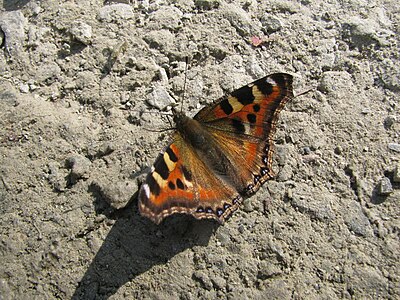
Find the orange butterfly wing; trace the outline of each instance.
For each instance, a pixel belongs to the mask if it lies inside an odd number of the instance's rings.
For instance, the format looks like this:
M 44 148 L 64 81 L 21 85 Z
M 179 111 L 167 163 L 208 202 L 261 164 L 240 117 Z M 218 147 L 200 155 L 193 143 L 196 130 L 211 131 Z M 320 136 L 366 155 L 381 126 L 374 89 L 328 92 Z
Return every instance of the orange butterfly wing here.
M 160 154 L 140 190 L 139 195 L 139 210 L 141 214 L 146 216 L 158 224 L 167 216 L 176 213 L 184 213 L 191 214 L 198 219 L 207 218 L 212 218 L 216 219 L 222 223 L 227 216 L 232 212 L 237 209 L 242 199 L 237 191 L 232 187 L 214 175 L 204 162 L 197 156 L 191 146 L 186 143 L 178 133 L 174 138 L 174 142 L 167 147 L 165 151 Z
M 178 131 L 174 136 L 173 141 L 157 159 L 150 173 L 147 177 L 139 192 L 139 211 L 157 224 L 161 222 L 163 218 L 174 213 L 188 213 L 197 218 L 213 218 L 223 222 L 239 205 L 242 199 L 240 194 L 250 194 L 258 190 L 262 183 L 275 175 L 271 169 L 273 150 L 273 144 L 272 140 L 279 114 L 285 103 L 293 97 L 292 86 L 292 76 L 284 73 L 278 73 L 267 76 L 237 90 L 201 110 L 194 118 L 203 128 L 197 132 L 203 134 L 204 140 L 210 144 L 210 148 L 218 152 L 222 160 L 228 165 L 227 174 L 217 174 L 215 167 L 204 157 L 183 137 L 186 133 L 185 129 L 178 127 Z M 193 138 L 197 139 L 196 130 Z
M 194 118 L 207 127 L 214 137 L 215 141 L 235 167 L 238 175 L 242 179 L 243 185 L 239 192 L 250 194 L 256 192 L 263 183 L 274 176 L 272 168 L 272 159 L 274 151 L 273 138 L 280 112 L 286 103 L 293 98 L 292 83 L 292 75 L 281 73 L 276 73 L 260 79 L 233 92 L 228 96 L 218 100 L 215 104 L 200 111 Z

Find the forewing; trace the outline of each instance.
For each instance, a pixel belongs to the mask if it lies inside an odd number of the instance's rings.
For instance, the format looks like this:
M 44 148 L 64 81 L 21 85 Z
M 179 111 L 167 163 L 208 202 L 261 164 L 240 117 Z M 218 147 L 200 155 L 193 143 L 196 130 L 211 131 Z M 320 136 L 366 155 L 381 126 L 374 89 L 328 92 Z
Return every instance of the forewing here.
M 223 151 L 234 167 L 242 182 L 242 187 L 240 191 L 251 194 L 258 190 L 262 183 L 274 176 L 272 169 L 273 143 L 273 138 L 280 112 L 288 101 L 293 98 L 292 83 L 292 76 L 284 73 L 276 73 L 260 79 L 233 92 L 229 96 L 222 98 L 214 104 L 201 110 L 194 118 L 205 126 L 214 137 L 214 141 Z

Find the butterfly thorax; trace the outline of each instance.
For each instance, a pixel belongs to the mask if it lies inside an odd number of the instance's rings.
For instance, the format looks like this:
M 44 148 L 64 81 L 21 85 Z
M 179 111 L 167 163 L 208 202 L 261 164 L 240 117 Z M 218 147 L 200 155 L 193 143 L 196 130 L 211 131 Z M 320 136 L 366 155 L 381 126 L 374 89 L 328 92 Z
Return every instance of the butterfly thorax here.
M 187 116 L 183 113 L 178 111 L 174 111 L 174 122 L 175 122 L 177 131 L 189 146 L 190 145 L 202 161 L 204 162 L 219 175 L 223 176 L 234 177 L 231 163 L 224 154 L 222 150 L 218 147 L 214 141 L 214 138 L 207 129 L 204 124 L 194 119 Z
M 190 145 L 195 149 L 199 149 L 201 151 L 207 151 L 208 146 L 207 148 L 206 144 L 211 142 L 211 138 L 210 134 L 206 131 L 201 123 L 196 120 L 191 118 L 187 116 L 182 112 L 174 111 L 174 116 L 173 118 L 176 125 L 176 128 L 178 132 L 186 142 Z

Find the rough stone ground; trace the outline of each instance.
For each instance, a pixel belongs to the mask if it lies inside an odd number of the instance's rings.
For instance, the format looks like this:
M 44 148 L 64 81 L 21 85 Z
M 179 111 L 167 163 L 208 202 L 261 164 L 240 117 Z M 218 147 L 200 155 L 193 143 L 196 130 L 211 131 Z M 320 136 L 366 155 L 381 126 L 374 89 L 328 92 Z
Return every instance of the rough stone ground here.
M 233 0 L 119 1 L 56 1 L 2 0 L 0 4 L 0 70 L 0 179 L 1 239 L 0 294 L 2 299 L 214 299 L 400 299 L 399 235 L 400 127 L 399 101 L 400 87 L 399 27 L 400 7 L 396 1 L 278 1 Z M 172 216 L 159 226 L 138 215 L 135 194 L 147 168 L 167 142 L 169 134 L 154 132 L 170 126 L 161 112 L 183 97 L 186 57 L 190 58 L 184 104 L 186 112 L 192 116 L 205 104 L 236 88 L 272 72 L 289 72 L 295 76 L 294 86 L 296 95 L 312 88 L 310 93 L 295 98 L 282 112 L 276 139 L 275 169 L 278 175 L 251 198 L 221 227 L 211 221 L 197 221 L 187 216 Z

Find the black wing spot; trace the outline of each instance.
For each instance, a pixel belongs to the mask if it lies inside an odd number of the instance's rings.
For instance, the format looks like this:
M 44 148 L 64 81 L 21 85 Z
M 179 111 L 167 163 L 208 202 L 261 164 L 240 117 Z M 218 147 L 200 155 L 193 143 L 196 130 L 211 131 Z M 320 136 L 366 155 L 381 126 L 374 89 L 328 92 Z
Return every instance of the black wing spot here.
M 160 175 L 162 179 L 166 180 L 168 178 L 169 174 L 170 173 L 165 161 L 164 158 L 160 158 L 156 164 L 154 165 L 155 169 L 155 173 L 156 172 Z
M 159 195 L 161 190 L 159 185 L 152 175 L 151 173 L 147 178 L 147 180 L 146 181 L 152 194 L 155 194 L 153 195 L 157 196 Z
M 179 177 L 176 181 L 176 184 L 179 189 L 184 190 L 185 188 L 183 183 Z
M 237 99 L 242 105 L 247 105 L 253 103 L 255 98 L 252 91 L 252 88 L 248 86 L 245 86 L 231 93 L 231 95 Z
M 186 167 L 182 165 L 181 168 L 183 174 L 186 180 L 191 181 L 192 181 L 192 174 Z
M 245 131 L 245 127 L 242 121 L 237 119 L 232 119 L 232 124 L 237 133 L 244 133 Z
M 173 182 L 169 181 L 168 183 L 168 187 L 172 190 L 175 190 L 176 188 L 175 184 Z
M 171 161 L 175 163 L 179 160 L 178 159 L 176 155 L 170 147 L 168 147 L 166 151 Z
M 256 84 L 257 88 L 261 91 L 261 93 L 268 96 L 269 95 L 273 92 L 273 85 L 267 82 L 266 79 L 264 79 L 262 80 Z M 274 80 L 276 80 L 275 77 Z
M 256 115 L 254 114 L 249 114 L 251 113 L 247 114 L 247 118 L 250 123 L 254 124 L 256 121 Z
M 262 158 L 262 162 L 266 165 L 268 164 L 268 160 L 267 156 L 263 156 Z
M 286 84 L 287 80 L 286 76 L 284 75 L 286 74 L 272 74 L 274 75 L 270 76 L 276 83 L 276 84 L 280 86 L 284 86 Z
M 219 104 L 221 108 L 226 115 L 230 115 L 233 111 L 233 107 L 232 106 L 229 102 L 228 99 L 225 99 Z
M 263 167 L 261 167 L 260 169 L 260 173 L 262 176 L 266 176 L 264 175 L 268 174 L 268 169 Z
M 253 107 L 253 111 L 255 112 L 259 112 L 260 110 L 260 105 L 258 104 L 254 104 Z

